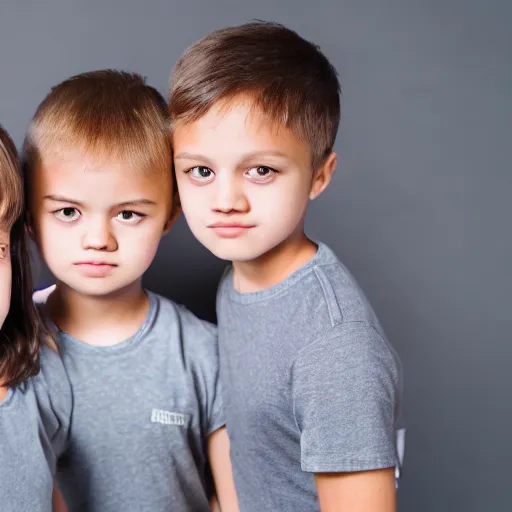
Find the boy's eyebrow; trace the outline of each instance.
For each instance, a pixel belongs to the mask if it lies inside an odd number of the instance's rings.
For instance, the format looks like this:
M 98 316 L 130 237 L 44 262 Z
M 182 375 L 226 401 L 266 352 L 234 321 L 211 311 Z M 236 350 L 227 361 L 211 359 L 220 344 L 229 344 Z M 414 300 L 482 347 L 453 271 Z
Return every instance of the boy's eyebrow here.
M 143 205 L 156 205 L 156 202 L 148 199 L 136 199 L 134 200 L 127 201 L 114 205 L 117 207 L 140 206 Z M 83 207 L 83 204 L 78 201 L 71 199 L 58 195 L 51 194 L 46 196 L 42 199 L 49 200 L 67 203 Z
M 256 158 L 267 156 L 288 157 L 285 153 L 275 150 L 262 150 L 258 151 L 251 152 L 241 155 L 241 160 L 250 160 Z M 201 160 L 207 162 L 210 160 L 205 156 L 200 154 L 185 152 L 180 152 L 173 158 L 178 159 Z
M 194 160 L 198 160 L 203 161 L 210 164 L 210 160 L 205 156 L 200 154 L 185 152 L 181 152 L 174 156 L 175 161 L 176 160 L 181 159 Z

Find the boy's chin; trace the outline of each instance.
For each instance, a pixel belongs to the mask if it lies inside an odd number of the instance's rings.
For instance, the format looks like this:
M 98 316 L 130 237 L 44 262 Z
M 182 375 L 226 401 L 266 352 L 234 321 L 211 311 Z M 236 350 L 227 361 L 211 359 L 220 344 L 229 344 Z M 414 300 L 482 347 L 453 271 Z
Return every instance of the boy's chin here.
M 248 244 L 245 246 L 241 245 L 240 247 L 223 247 L 218 245 L 214 247 L 210 248 L 207 247 L 217 258 L 234 263 L 244 263 L 254 261 L 264 255 L 268 251 L 264 250 L 258 250 Z

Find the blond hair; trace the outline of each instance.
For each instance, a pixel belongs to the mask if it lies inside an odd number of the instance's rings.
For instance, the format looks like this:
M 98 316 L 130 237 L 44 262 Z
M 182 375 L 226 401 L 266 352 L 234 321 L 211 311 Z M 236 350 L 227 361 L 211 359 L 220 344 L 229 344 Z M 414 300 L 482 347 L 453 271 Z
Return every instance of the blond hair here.
M 24 167 L 29 171 L 38 165 L 40 159 L 48 152 L 65 152 L 69 150 L 92 154 L 96 157 L 120 159 L 133 169 L 146 172 L 160 172 L 171 173 L 172 160 L 169 131 L 169 117 L 165 100 L 156 89 L 147 85 L 143 77 L 138 74 L 112 70 L 99 70 L 73 76 L 54 87 L 39 106 L 30 124 L 24 144 Z

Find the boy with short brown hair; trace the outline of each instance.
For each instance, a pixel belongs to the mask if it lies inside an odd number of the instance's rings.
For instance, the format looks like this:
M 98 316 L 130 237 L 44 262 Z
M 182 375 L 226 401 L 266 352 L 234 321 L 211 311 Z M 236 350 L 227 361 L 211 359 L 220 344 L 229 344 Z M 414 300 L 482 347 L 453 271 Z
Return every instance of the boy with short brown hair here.
M 256 22 L 216 31 L 189 47 L 171 74 L 169 98 L 176 174 L 182 208 L 194 236 L 218 257 L 232 261 L 219 286 L 217 305 L 220 354 L 220 371 L 234 477 L 242 511 L 353 511 L 390 512 L 396 509 L 394 469 L 397 462 L 395 434 L 401 391 L 401 371 L 398 357 L 388 343 L 377 318 L 350 273 L 325 244 L 312 242 L 304 233 L 304 219 L 309 200 L 316 198 L 328 185 L 338 160 L 333 150 L 340 115 L 339 84 L 336 71 L 318 47 L 287 28 L 274 23 Z

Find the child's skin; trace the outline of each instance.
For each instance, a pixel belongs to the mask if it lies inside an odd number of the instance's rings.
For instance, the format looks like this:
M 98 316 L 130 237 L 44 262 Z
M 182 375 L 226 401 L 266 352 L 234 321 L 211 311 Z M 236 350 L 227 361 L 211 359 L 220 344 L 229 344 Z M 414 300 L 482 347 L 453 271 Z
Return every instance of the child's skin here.
M 31 202 L 31 227 L 43 258 L 57 279 L 56 288 L 49 298 L 48 305 L 53 319 L 63 331 L 92 345 L 114 344 L 127 338 L 137 330 L 147 314 L 148 299 L 141 286 L 142 276 L 154 258 L 161 238 L 171 226 L 179 212 L 175 210 L 171 217 L 172 187 L 170 176 L 163 174 L 158 176 L 141 173 L 129 168 L 121 161 L 104 161 L 72 150 L 63 154 L 48 154 L 34 172 Z
M 304 234 L 304 219 L 309 200 L 318 196 L 328 184 L 336 165 L 336 153 L 332 153 L 315 174 L 311 169 L 311 152 L 308 146 L 300 141 L 292 132 L 284 127 L 268 126 L 268 121 L 251 107 L 250 98 L 241 97 L 227 105 L 215 105 L 206 115 L 195 122 L 177 125 L 173 134 L 176 172 L 182 207 L 188 223 L 195 236 L 219 258 L 233 260 L 237 290 L 244 292 L 258 291 L 279 282 L 314 256 L 317 247 Z
M 250 97 L 240 96 L 226 103 L 216 104 L 198 121 L 177 124 L 173 132 L 176 174 L 182 207 L 188 223 L 195 236 L 218 257 L 233 261 L 233 283 L 236 290 L 243 293 L 260 291 L 280 282 L 315 256 L 316 246 L 304 233 L 304 218 L 309 200 L 316 198 L 328 185 L 336 165 L 336 155 L 333 151 L 314 173 L 311 164 L 311 150 L 286 127 L 269 125 L 268 119 L 253 107 Z M 368 511 L 391 512 L 396 510 L 394 468 L 351 473 L 315 473 L 315 479 L 321 511 Z

